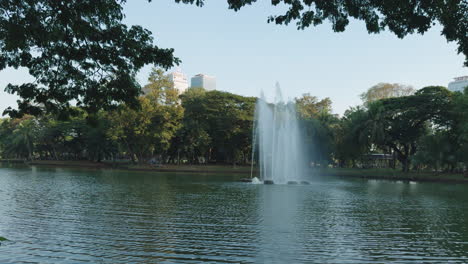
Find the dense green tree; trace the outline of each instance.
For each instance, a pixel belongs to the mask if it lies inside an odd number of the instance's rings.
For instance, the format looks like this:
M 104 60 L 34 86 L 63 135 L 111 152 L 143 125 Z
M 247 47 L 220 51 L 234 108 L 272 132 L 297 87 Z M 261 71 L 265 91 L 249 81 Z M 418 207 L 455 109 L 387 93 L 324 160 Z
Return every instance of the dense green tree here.
M 40 128 L 38 132 L 37 139 L 38 150 L 41 157 L 49 159 L 57 159 L 55 160 L 64 159 L 65 156 L 64 153 L 69 151 L 65 150 L 66 141 L 72 139 L 72 137 L 68 135 L 68 129 L 67 121 L 58 120 L 55 115 L 48 115 L 40 118 Z
M 6 157 L 25 158 L 30 160 L 34 159 L 35 140 L 37 133 L 37 126 L 38 128 L 37 120 L 30 116 L 25 116 L 20 119 L 7 119 L 2 122 L 0 131 L 1 137 L 1 143 L 3 155 L 1 156 Z
M 339 121 L 338 117 L 334 115 L 321 113 L 317 118 L 305 118 L 301 120 L 301 122 L 304 128 L 304 133 L 305 139 L 304 146 L 306 146 L 306 150 L 313 166 L 326 166 L 331 163 L 333 163 L 333 153 L 335 149 L 335 135 Z
M 182 104 L 184 108 L 184 116 L 182 129 L 179 132 L 172 147 L 173 156 L 182 154 L 190 163 L 198 163 L 201 157 L 206 161 L 231 164 L 244 163 L 250 160 L 251 154 L 252 128 L 255 103 L 255 98 L 242 96 L 220 91 L 206 91 L 201 88 L 191 88 L 181 96 Z
M 417 166 L 431 168 L 435 170 L 440 170 L 440 169 L 453 171 L 456 167 L 457 161 L 457 147 L 449 131 L 439 130 L 429 134 L 421 137 L 418 141 L 418 149 L 413 159 L 413 163 Z
M 140 88 L 134 76 L 145 64 L 153 64 L 168 68 L 179 61 L 173 57 L 173 49 L 162 49 L 154 45 L 151 32 L 139 26 L 126 26 L 122 21 L 124 17 L 122 5 L 125 1 L 115 0 L 72 0 L 66 1 L 44 0 L 1 0 L 0 5 L 0 70 L 10 67 L 26 67 L 35 81 L 18 85 L 8 84 L 5 91 L 20 96 L 17 110 L 9 108 L 4 112 L 14 116 L 26 113 L 39 114 L 45 111 L 58 113 L 68 111 L 70 100 L 75 100 L 77 105 L 92 111 L 113 105 L 117 102 L 124 102 L 130 106 L 136 106 Z
M 230 162 L 234 164 L 240 161 L 246 161 L 250 156 L 252 136 L 252 131 L 254 111 L 256 98 L 252 97 L 245 97 L 225 92 L 217 91 L 211 91 L 206 93 L 205 102 L 205 112 L 208 129 L 207 131 L 211 138 L 213 143 L 212 156 L 209 158 L 222 162 Z
M 413 87 L 396 83 L 393 84 L 389 83 L 380 83 L 373 86 L 363 93 L 360 96 L 363 102 L 366 106 L 373 102 L 378 100 L 396 97 L 408 96 L 413 94 L 416 92 Z
M 368 112 L 363 107 L 355 107 L 347 110 L 336 128 L 335 135 L 335 151 L 334 153 L 335 157 L 338 161 L 340 167 L 350 166 L 355 167 L 357 166 L 356 161 L 361 158 L 366 154 L 370 152 L 371 144 L 370 139 L 368 136 L 368 128 L 366 124 L 368 119 Z
M 124 146 L 134 161 L 143 162 L 155 155 L 163 155 L 168 148 L 171 141 L 177 131 L 180 127 L 180 121 L 183 114 L 183 110 L 179 102 L 178 97 L 177 90 L 173 88 L 173 85 L 160 69 L 153 69 L 148 80 L 150 82 L 143 88 L 147 93 L 139 98 L 140 109 L 133 109 L 127 105 L 122 105 L 116 110 L 110 113 L 110 127 L 108 136 L 124 145 Z
M 457 161 L 462 162 L 468 167 L 468 114 L 468 87 L 466 87 L 463 93 L 455 93 L 453 102 L 452 116 L 455 121 L 452 125 L 452 131 L 453 135 L 452 138 L 456 136 L 457 156 Z
M 87 152 L 88 159 L 90 160 L 99 162 L 104 159 L 110 159 L 114 160 L 118 152 L 118 142 L 112 140 L 108 135 L 110 130 L 112 126 L 111 121 L 108 117 L 107 113 L 103 111 L 99 111 L 96 115 L 91 117 L 92 120 L 86 120 L 86 124 L 88 125 L 85 136 L 84 135 L 85 148 Z
M 332 110 L 332 103 L 329 97 L 324 99 L 320 100 L 316 97 L 307 93 L 300 97 L 295 99 L 296 107 L 299 114 L 301 118 L 305 119 L 310 118 L 317 118 L 322 115 L 331 114 Z
M 447 120 L 445 116 L 447 115 L 450 108 L 451 94 L 445 87 L 425 87 L 414 94 L 416 95 L 402 97 L 385 99 L 374 102 L 369 107 L 369 117 L 366 123 L 368 136 L 375 145 L 381 148 L 388 148 L 395 152 L 397 158 L 401 163 L 404 171 L 408 171 L 410 168 L 411 157 L 417 152 L 417 142 L 422 136 L 426 134 L 430 125 L 435 125 L 439 126 L 446 125 Z
M 295 98 L 296 110 L 301 123 L 304 129 L 305 143 L 307 153 L 311 163 L 315 166 L 321 166 L 328 165 L 333 159 L 333 154 L 335 145 L 334 141 L 336 129 L 339 120 L 336 116 L 332 114 L 332 103 L 329 97 L 320 100 L 315 96 L 306 93 L 301 96 L 303 97 Z
M 179 162 L 182 155 L 191 163 L 199 163 L 201 158 L 206 162 L 209 158 L 209 151 L 211 147 L 212 141 L 211 137 L 208 133 L 208 124 L 205 111 L 206 105 L 206 92 L 203 88 L 193 87 L 180 96 L 184 110 L 184 115 L 182 123 L 182 128 L 178 131 L 177 135 L 173 140 L 170 152 L 173 160 Z
M 334 141 L 336 129 L 339 120 L 336 116 L 332 114 L 332 101 L 328 98 L 320 100 L 316 97 L 309 94 L 305 94 L 301 97 L 295 98 L 296 108 L 301 123 L 304 128 L 305 144 L 307 153 L 311 160 L 309 161 L 315 166 L 321 166 L 328 165 L 333 159 L 332 155 L 335 147 Z
M 52 115 L 48 115 L 40 117 L 25 116 L 17 119 L 4 119 L 0 125 L 0 149 L 3 158 L 40 159 L 69 160 L 77 160 L 86 159 L 98 161 L 104 158 L 110 158 L 116 151 L 116 143 L 111 141 L 106 135 L 108 127 L 108 120 L 102 118 L 106 115 L 101 114 L 98 120 L 94 123 L 89 122 L 87 114 L 83 111 L 77 111 L 82 113 L 67 120 L 59 120 L 57 116 Z

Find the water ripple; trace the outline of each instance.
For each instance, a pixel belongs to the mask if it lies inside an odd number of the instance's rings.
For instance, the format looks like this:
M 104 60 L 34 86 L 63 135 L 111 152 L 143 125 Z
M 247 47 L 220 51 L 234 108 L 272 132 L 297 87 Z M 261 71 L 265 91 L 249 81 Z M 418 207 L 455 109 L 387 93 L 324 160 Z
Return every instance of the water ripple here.
M 331 179 L 315 180 L 309 186 L 278 186 L 252 185 L 236 183 L 231 176 L 211 175 L 152 174 L 119 172 L 42 169 L 27 170 L 0 168 L 0 235 L 11 239 L 0 246 L 0 263 L 276 263 L 468 263 L 468 199 L 466 186 L 434 184 L 409 184 L 375 181 Z

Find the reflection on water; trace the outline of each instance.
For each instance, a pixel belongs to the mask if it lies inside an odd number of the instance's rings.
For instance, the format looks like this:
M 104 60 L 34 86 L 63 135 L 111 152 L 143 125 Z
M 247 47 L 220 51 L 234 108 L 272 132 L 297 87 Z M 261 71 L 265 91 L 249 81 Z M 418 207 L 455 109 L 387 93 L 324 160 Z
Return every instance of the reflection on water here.
M 468 187 L 460 185 L 333 179 L 316 179 L 309 185 L 255 185 L 235 182 L 237 176 L 178 174 L 161 174 L 33 168 L 0 168 L 0 235 L 12 240 L 0 245 L 0 263 L 194 263 L 203 262 L 240 263 L 379 263 L 387 262 L 412 263 L 468 263 Z

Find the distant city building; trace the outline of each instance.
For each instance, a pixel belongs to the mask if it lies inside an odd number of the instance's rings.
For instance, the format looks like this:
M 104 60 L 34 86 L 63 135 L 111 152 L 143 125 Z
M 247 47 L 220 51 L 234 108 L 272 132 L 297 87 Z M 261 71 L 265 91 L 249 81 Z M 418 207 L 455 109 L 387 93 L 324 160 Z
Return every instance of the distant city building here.
M 177 89 L 179 94 L 184 93 L 188 88 L 188 82 L 186 76 L 179 70 L 181 69 L 177 69 L 177 70 L 166 75 L 167 78 L 172 82 L 173 82 L 174 88 Z M 147 94 L 151 91 L 150 90 L 144 87 L 143 88 L 143 94 Z
M 183 93 L 187 90 L 188 86 L 188 82 L 187 77 L 179 70 L 177 70 L 167 75 L 170 81 L 172 81 L 174 85 L 174 88 L 178 90 L 179 94 Z
M 216 79 L 214 76 L 210 76 L 203 74 L 198 74 L 191 78 L 191 87 L 201 87 L 208 91 L 216 90 Z
M 468 76 L 460 76 L 462 77 L 458 77 L 454 78 L 454 81 L 450 82 L 448 85 L 448 89 L 451 91 L 464 91 L 464 88 L 468 86 Z

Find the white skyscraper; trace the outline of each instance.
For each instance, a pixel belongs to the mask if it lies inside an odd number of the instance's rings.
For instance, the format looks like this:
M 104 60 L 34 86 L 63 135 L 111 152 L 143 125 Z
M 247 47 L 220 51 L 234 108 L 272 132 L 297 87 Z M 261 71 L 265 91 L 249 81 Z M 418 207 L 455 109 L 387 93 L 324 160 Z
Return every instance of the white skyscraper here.
M 174 84 L 174 88 L 178 90 L 179 94 L 184 93 L 188 87 L 188 81 L 186 76 L 185 76 L 179 69 L 169 74 L 168 75 L 169 80 L 173 82 Z
M 448 84 L 448 89 L 451 91 L 456 92 L 454 91 L 459 91 L 463 92 L 465 87 L 468 87 L 468 76 L 463 76 L 459 77 L 453 78 L 456 79 Z
M 201 87 L 208 91 L 216 90 L 216 79 L 214 76 L 210 76 L 203 74 L 198 74 L 191 78 L 191 87 Z

